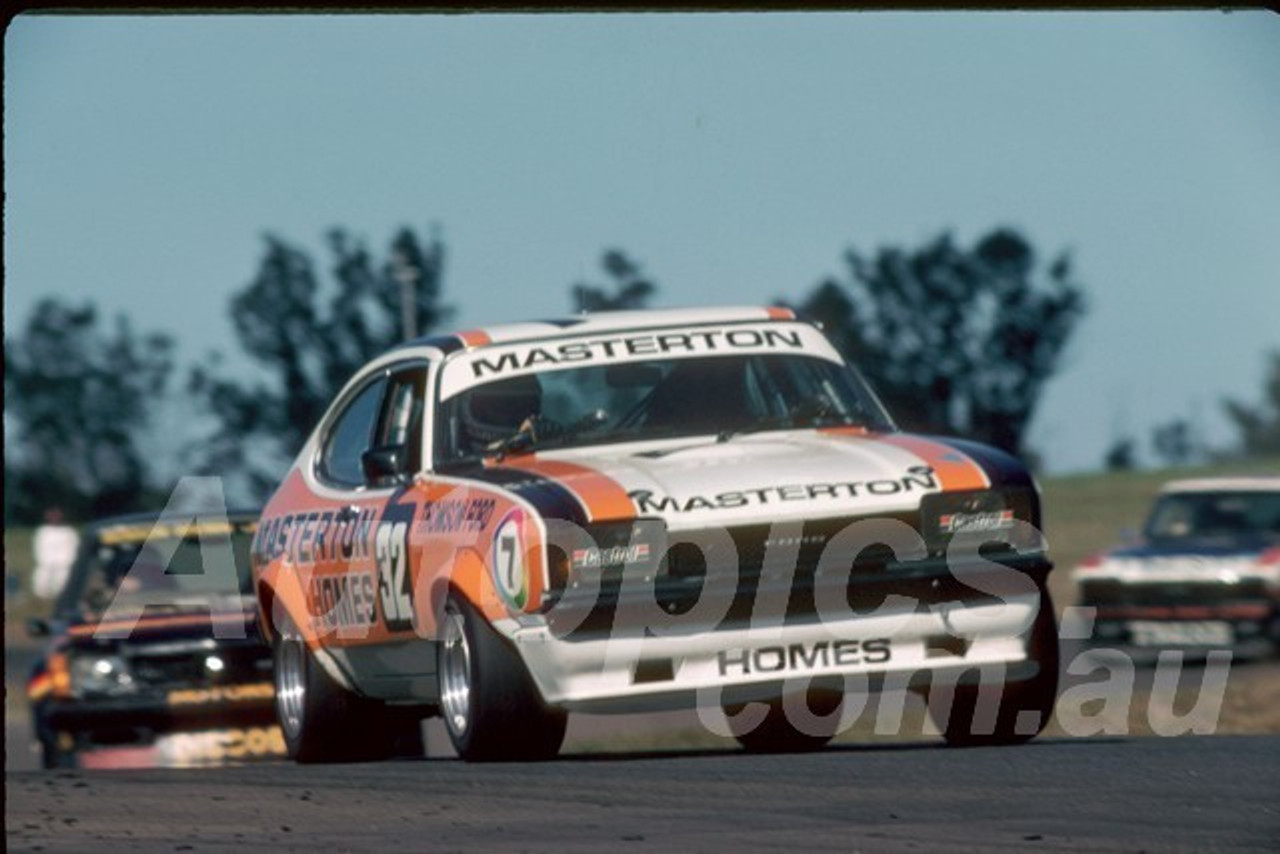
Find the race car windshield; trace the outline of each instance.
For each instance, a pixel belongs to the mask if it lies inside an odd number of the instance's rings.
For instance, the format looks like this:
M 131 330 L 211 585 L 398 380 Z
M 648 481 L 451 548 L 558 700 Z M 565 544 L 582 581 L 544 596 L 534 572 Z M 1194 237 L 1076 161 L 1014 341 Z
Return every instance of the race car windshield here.
M 143 541 L 93 542 L 82 554 L 58 603 L 58 610 L 85 620 L 98 619 L 113 603 L 174 610 L 195 609 L 208 611 L 210 601 L 220 598 L 253 595 L 249 555 L 252 533 L 238 527 L 233 533 L 203 537 L 203 543 L 195 535 L 179 538 L 151 537 Z M 229 578 L 225 568 L 234 567 L 235 577 Z
M 437 462 L 448 463 L 532 448 L 571 447 L 647 439 L 713 435 L 725 440 L 739 434 L 771 429 L 856 426 L 872 430 L 892 430 L 891 422 L 873 396 L 851 371 L 829 360 L 795 355 L 760 354 L 691 359 L 670 359 L 559 370 L 495 381 L 468 389 L 445 402 Z
M 1147 536 L 1154 540 L 1169 540 L 1199 538 L 1239 538 L 1280 540 L 1280 493 L 1257 491 L 1181 493 L 1161 497 L 1152 512 L 1147 528 Z

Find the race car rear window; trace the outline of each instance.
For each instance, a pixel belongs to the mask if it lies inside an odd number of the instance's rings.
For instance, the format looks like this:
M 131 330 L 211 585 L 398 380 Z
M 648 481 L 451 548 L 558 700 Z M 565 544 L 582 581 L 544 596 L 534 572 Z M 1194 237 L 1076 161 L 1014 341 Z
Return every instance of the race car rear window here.
M 1280 538 L 1280 493 L 1257 491 L 1179 493 L 1161 497 L 1153 509 L 1147 528 L 1148 536 L 1153 539 L 1173 539 L 1199 537 L 1262 536 Z

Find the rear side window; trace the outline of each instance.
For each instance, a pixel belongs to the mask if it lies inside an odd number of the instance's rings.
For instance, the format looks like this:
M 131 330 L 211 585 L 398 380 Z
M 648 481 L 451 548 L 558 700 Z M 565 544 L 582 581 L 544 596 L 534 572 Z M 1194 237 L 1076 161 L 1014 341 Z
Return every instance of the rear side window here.
M 421 468 L 421 447 L 423 435 L 423 415 L 426 368 L 417 366 L 396 372 L 390 378 L 376 437 L 375 447 L 394 450 L 398 453 L 401 474 L 409 474 Z
M 361 459 L 362 455 L 372 444 L 375 425 L 378 419 L 382 397 L 386 384 L 386 377 L 381 377 L 359 391 L 336 417 L 326 434 L 317 471 L 324 479 L 346 486 L 362 486 L 365 481 Z

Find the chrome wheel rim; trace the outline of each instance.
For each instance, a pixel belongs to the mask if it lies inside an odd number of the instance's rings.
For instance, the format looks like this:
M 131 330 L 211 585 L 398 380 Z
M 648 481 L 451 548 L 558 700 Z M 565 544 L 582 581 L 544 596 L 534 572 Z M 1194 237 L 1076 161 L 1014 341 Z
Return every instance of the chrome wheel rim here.
M 279 660 L 276 664 L 276 698 L 278 714 L 282 728 L 292 738 L 297 736 L 301 729 L 306 690 L 303 656 L 304 652 L 302 642 L 298 639 L 286 637 L 281 640 Z
M 445 722 L 455 736 L 465 735 L 469 725 L 471 668 L 470 651 L 465 630 L 465 617 L 452 605 L 448 605 L 445 612 L 441 643 L 440 677 L 441 701 Z

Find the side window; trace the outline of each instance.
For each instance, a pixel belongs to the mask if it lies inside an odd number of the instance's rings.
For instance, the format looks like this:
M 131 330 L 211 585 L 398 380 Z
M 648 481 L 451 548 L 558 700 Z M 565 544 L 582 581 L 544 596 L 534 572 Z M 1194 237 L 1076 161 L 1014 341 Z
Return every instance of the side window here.
M 382 395 L 387 383 L 386 378 L 380 378 L 362 389 L 336 417 L 325 437 L 317 472 L 325 479 L 346 486 L 362 486 L 365 482 L 361 456 L 371 446 L 375 425 L 379 414 Z
M 397 471 L 401 474 L 415 472 L 422 468 L 421 449 L 423 434 L 423 416 L 426 367 L 415 367 L 395 373 L 390 379 L 377 429 L 374 447 L 396 451 Z

